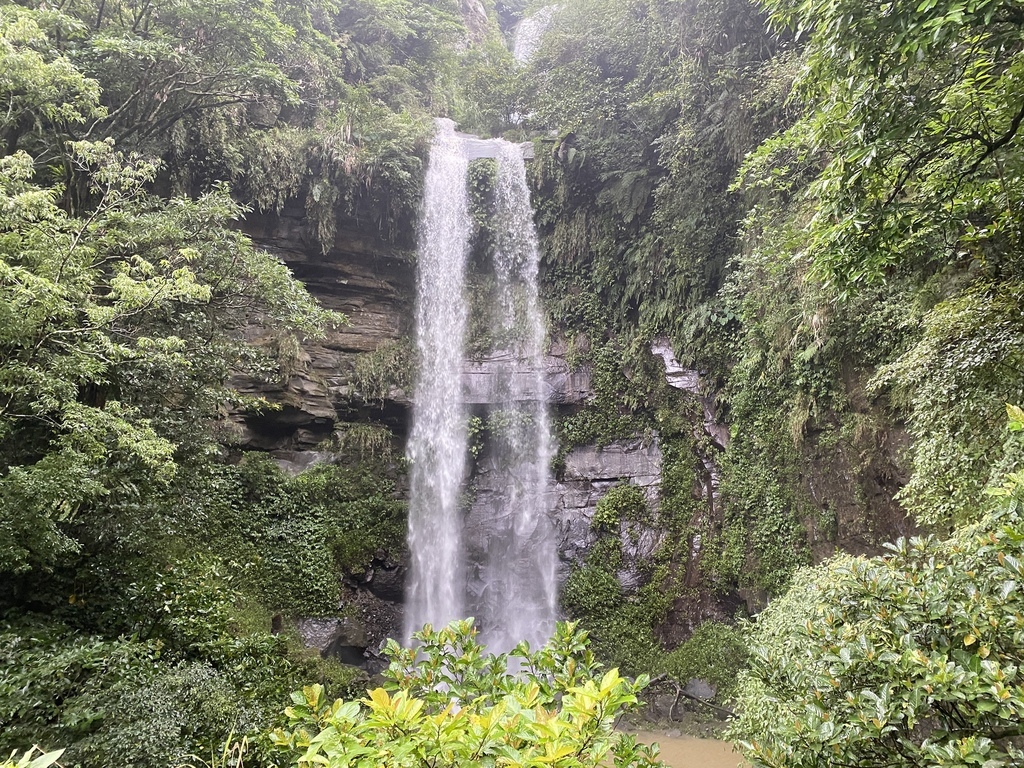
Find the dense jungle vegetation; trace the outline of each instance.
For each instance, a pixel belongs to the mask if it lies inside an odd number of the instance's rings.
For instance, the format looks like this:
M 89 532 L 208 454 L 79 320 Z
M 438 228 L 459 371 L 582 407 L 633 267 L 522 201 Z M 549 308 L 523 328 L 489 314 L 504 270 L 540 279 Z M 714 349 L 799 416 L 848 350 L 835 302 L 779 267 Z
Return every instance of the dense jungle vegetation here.
M 516 67 L 502 37 L 539 3 L 484 4 L 485 22 L 454 0 L 72 0 L 59 3 L 0 0 L 0 751 L 64 748 L 34 765 L 366 765 L 649 765 L 653 755 L 610 730 L 646 685 L 601 668 L 712 682 L 737 713 L 732 733 L 756 765 L 1003 766 L 1024 760 L 1024 537 L 1021 520 L 1024 377 L 1024 150 L 1024 5 L 1014 0 L 935 0 L 876 4 L 858 0 L 565 0 L 531 63 Z M 289 631 L 270 633 L 272 616 L 325 615 L 338 608 L 341 577 L 404 545 L 400 463 L 386 451 L 334 446 L 337 459 L 291 478 L 264 456 L 237 449 L 237 416 L 273 408 L 230 387 L 233 375 L 275 381 L 298 344 L 342 323 L 244 234 L 244 215 L 299 206 L 324 254 L 333 246 L 340 221 L 354 222 L 401 254 L 411 251 L 432 116 L 452 116 L 463 130 L 535 140 L 532 174 L 551 330 L 594 375 L 593 401 L 558 422 L 560 448 L 657 434 L 665 462 L 658 510 L 627 487 L 613 489 L 598 508 L 596 546 L 564 587 L 563 607 L 590 635 L 564 625 L 549 648 L 516 650 L 527 676 L 510 676 L 476 644 L 467 623 L 425 635 L 421 660 L 393 646 L 383 685 L 358 704 L 369 683 L 361 672 L 307 652 Z M 665 619 L 688 595 L 687 566 L 714 588 L 762 611 L 754 622 L 704 624 L 684 643 L 664 644 Z M 697 399 L 668 387 L 650 344 L 662 336 L 696 370 L 731 438 L 723 450 L 694 435 Z M 640 590 L 626 593 L 617 579 L 622 521 L 654 521 L 667 533 Z M 709 515 L 692 492 L 707 454 L 717 463 L 720 498 Z M 245 343 L 251 328 L 275 328 L 272 345 Z M 472 704 L 454 713 L 437 682 Z M 885 551 L 881 538 L 895 531 L 908 536 Z M 853 550 L 815 566 L 841 543 Z

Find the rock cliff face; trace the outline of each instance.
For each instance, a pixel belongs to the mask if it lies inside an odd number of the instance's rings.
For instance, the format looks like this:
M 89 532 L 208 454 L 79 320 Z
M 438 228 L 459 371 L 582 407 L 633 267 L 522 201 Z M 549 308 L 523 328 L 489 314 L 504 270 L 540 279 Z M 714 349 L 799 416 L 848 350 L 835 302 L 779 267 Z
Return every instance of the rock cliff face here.
M 281 409 L 244 420 L 240 442 L 244 448 L 270 451 L 279 461 L 295 469 L 303 469 L 318 458 L 308 453 L 331 434 L 337 422 L 374 418 L 385 423 L 401 435 L 408 420 L 409 401 L 404 392 L 396 391 L 384 403 L 366 404 L 355 390 L 355 371 L 358 355 L 375 352 L 384 343 L 397 341 L 411 334 L 415 274 L 412 256 L 370 236 L 358 222 L 340 220 L 334 243 L 325 254 L 310 232 L 301 210 L 286 209 L 282 214 L 256 216 L 247 221 L 247 231 L 257 244 L 281 258 L 325 307 L 345 313 L 349 324 L 328 330 L 324 339 L 306 340 L 286 363 L 289 375 L 283 381 L 269 382 L 237 381 L 236 386 L 245 393 L 261 394 Z M 249 335 L 274 347 L 274 329 L 253 329 Z
M 648 440 L 615 441 L 604 447 L 584 446 L 573 449 L 566 457 L 563 477 L 552 485 L 550 507 L 554 514 L 559 535 L 560 581 L 564 582 L 573 566 L 579 563 L 595 542 L 592 524 L 598 501 L 613 487 L 626 483 L 641 487 L 650 506 L 657 506 L 663 458 L 655 438 Z M 657 550 L 665 533 L 647 526 L 623 526 L 623 564 L 617 575 L 624 588 L 632 590 L 640 586 L 642 564 Z
M 368 236 L 355 222 L 340 222 L 334 245 L 324 254 L 304 223 L 301 211 L 285 210 L 281 215 L 253 217 L 246 228 L 257 244 L 279 256 L 326 307 L 346 313 L 350 324 L 329 331 L 324 339 L 305 341 L 292 357 L 288 378 L 275 382 L 235 381 L 242 392 L 261 395 L 281 407 L 241 421 L 240 447 L 268 451 L 288 470 L 298 472 L 330 456 L 316 448 L 341 424 L 366 420 L 386 423 L 401 441 L 406 436 L 411 410 L 407 392 L 392 389 L 382 401 L 366 402 L 356 385 L 358 357 L 411 336 L 416 269 L 410 256 Z M 662 458 L 656 442 L 636 440 L 576 449 L 567 454 L 564 475 L 548 489 L 549 504 L 559 534 L 560 582 L 585 555 L 595 539 L 589 527 L 598 501 L 609 488 L 626 481 L 641 486 L 652 503 L 656 503 Z M 400 631 L 404 553 L 383 553 L 368 572 L 344 585 L 344 601 L 337 617 L 300 619 L 297 627 L 308 645 L 350 663 L 361 659 L 372 668 L 383 639 Z M 555 408 L 574 408 L 593 395 L 589 369 L 573 370 L 566 361 L 564 345 L 554 344 L 546 358 L 545 392 L 527 394 L 543 397 Z M 488 498 L 499 490 L 491 487 L 486 461 L 481 461 L 470 480 L 473 500 L 467 513 L 466 541 L 470 552 L 483 550 L 496 522 L 487 516 Z M 496 374 L 508 357 L 499 352 L 469 362 L 463 376 L 464 398 L 471 408 L 491 403 Z M 653 552 L 663 535 L 654 529 L 633 533 L 620 577 L 629 587 L 639 584 L 639 563 Z M 276 340 L 273 329 L 252 329 L 251 337 L 273 346 Z
M 597 539 L 591 527 L 598 502 L 609 489 L 623 483 L 632 483 L 642 488 L 650 503 L 656 504 L 661 470 L 661 454 L 655 441 L 646 442 L 638 439 L 630 441 L 617 441 L 603 447 L 587 446 L 574 449 L 566 455 L 563 477 L 552 480 L 546 491 L 547 506 L 556 531 L 559 562 L 557 573 L 558 584 L 564 584 L 574 566 L 580 564 Z M 478 463 L 470 482 L 471 503 L 467 513 L 464 540 L 472 562 L 482 563 L 490 539 L 504 524 L 493 517 L 493 510 L 504 506 L 491 501 L 505 490 L 495 485 L 489 461 L 485 455 Z M 631 530 L 625 545 L 624 565 L 618 576 L 628 590 L 640 585 L 642 562 L 652 555 L 663 537 L 662 532 L 651 528 Z M 467 579 L 470 593 L 477 594 L 488 581 L 482 566 L 473 565 Z
M 572 406 L 584 401 L 593 394 L 589 368 L 574 369 L 566 362 L 566 346 L 556 342 L 544 359 L 545 373 L 545 388 L 537 393 L 533 374 L 527 370 L 519 371 L 513 370 L 511 374 L 515 382 L 503 381 L 501 385 L 522 393 L 530 399 L 542 398 L 554 406 Z M 463 372 L 463 401 L 470 405 L 484 405 L 496 402 L 496 385 L 501 379 L 499 375 L 502 371 L 507 371 L 510 358 L 506 352 L 496 352 L 469 362 Z
M 257 216 L 247 222 L 247 231 L 259 245 L 279 256 L 325 306 L 345 313 L 348 325 L 330 330 L 324 339 L 306 340 L 296 349 L 283 348 L 273 329 L 251 329 L 250 336 L 278 349 L 290 375 L 274 382 L 236 381 L 240 391 L 262 395 L 280 408 L 241 420 L 240 447 L 268 451 L 289 471 L 297 472 L 331 456 L 317 448 L 344 424 L 370 422 L 390 428 L 400 453 L 412 414 L 409 392 L 392 385 L 370 397 L 359 389 L 359 359 L 411 338 L 415 279 L 414 255 L 372 236 L 358 221 L 340 221 L 333 245 L 324 253 L 304 222 L 301 210 L 285 210 L 282 214 Z M 895 461 L 878 460 L 866 466 L 853 448 L 825 451 L 815 459 L 811 435 L 805 488 L 824 513 L 804 522 L 815 559 L 824 558 L 838 547 L 855 552 L 876 552 L 878 543 L 906 532 L 908 523 L 891 497 L 900 484 Z M 662 456 L 656 435 L 602 446 L 580 446 L 567 453 L 560 477 L 546 490 L 558 540 L 560 583 L 583 561 L 597 539 L 591 526 L 598 501 L 611 488 L 624 482 L 640 487 L 653 508 L 657 508 L 662 468 Z M 382 641 L 401 632 L 405 553 L 381 553 L 362 577 L 347 577 L 337 618 L 301 619 L 298 628 L 309 645 L 348 662 L 361 662 L 373 670 Z M 703 448 L 693 497 L 700 502 L 689 530 L 700 531 L 720 514 L 718 458 L 729 442 L 728 428 L 716 420 L 714 396 L 702 384 L 699 373 L 679 365 L 667 340 L 655 340 L 650 351 L 664 362 L 667 382 L 695 399 L 694 438 Z M 686 596 L 678 600 L 660 634 L 669 645 L 682 641 L 703 619 L 731 617 L 741 604 L 754 611 L 764 603 L 764 595 L 721 595 L 705 582 L 700 567 L 702 544 L 700 534 L 692 534 L 685 569 Z M 545 360 L 546 385 L 541 395 L 555 410 L 570 411 L 594 395 L 589 369 L 571 369 L 563 347 L 555 342 Z M 484 452 L 468 476 L 466 543 L 470 553 L 486 551 L 488 538 L 500 522 L 489 517 L 490 499 L 498 493 Z M 644 562 L 657 550 L 666 534 L 655 527 L 623 526 L 623 563 L 617 577 L 627 591 L 640 587 Z M 500 351 L 468 363 L 463 373 L 463 394 L 471 410 L 491 404 L 495 374 L 508 362 Z M 487 575 L 470 572 L 469 589 Z M 831 529 L 823 527 L 821 519 L 834 519 Z M 893 444 L 887 452 L 895 455 L 901 446 Z

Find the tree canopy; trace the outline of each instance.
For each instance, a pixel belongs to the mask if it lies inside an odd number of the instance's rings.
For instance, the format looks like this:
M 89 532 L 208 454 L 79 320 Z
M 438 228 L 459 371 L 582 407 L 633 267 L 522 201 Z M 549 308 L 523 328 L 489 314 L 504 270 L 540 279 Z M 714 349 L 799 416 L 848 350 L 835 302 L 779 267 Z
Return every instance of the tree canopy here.
M 793 128 L 760 148 L 759 157 L 775 156 L 772 174 L 797 172 L 807 166 L 822 169 L 807 191 L 817 202 L 810 228 L 811 256 L 820 274 L 842 287 L 880 280 L 902 270 L 933 269 L 947 263 L 981 262 L 993 275 L 1017 276 L 1022 222 L 1019 217 L 1022 186 L 1019 131 L 1024 115 L 1021 73 L 1024 62 L 1024 19 L 1017 4 L 993 0 L 925 0 L 916 3 L 816 2 L 765 1 L 775 24 L 793 29 L 806 40 L 804 63 L 796 89 L 809 111 Z

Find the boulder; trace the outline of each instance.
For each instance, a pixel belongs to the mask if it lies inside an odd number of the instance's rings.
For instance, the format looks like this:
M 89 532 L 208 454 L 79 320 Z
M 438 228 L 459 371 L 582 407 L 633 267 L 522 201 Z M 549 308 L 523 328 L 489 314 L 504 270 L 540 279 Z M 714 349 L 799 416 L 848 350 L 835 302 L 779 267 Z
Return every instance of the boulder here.
M 705 680 L 695 678 L 688 680 L 682 691 L 688 696 L 695 698 L 709 701 L 714 699 L 717 694 L 717 689 Z

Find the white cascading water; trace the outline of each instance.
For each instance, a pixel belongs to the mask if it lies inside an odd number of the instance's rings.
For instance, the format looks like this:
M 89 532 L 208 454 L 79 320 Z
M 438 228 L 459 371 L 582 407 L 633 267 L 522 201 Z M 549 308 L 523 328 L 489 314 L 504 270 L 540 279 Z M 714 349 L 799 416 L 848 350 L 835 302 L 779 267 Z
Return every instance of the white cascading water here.
M 521 65 L 527 64 L 540 47 L 541 41 L 544 34 L 550 26 L 553 18 L 559 7 L 556 4 L 542 8 L 530 16 L 523 18 L 517 26 L 513 46 L 513 57 Z
M 416 312 L 419 371 L 414 391 L 413 425 L 407 454 L 412 465 L 408 539 L 412 563 L 406 599 L 406 640 L 428 622 L 436 628 L 474 611 L 485 643 L 494 652 L 508 651 L 522 639 L 539 646 L 552 635 L 557 614 L 555 531 L 545 506 L 553 448 L 547 409 L 543 351 L 545 332 L 538 294 L 539 250 L 521 146 L 500 140 L 484 141 L 456 134 L 452 121 L 439 120 L 428 167 L 420 228 Z M 469 604 L 466 593 L 467 556 L 463 544 L 463 514 L 459 504 L 467 467 L 467 410 L 462 400 L 462 373 L 465 366 L 464 341 L 468 310 L 465 292 L 465 274 L 472 224 L 468 208 L 467 171 L 470 151 L 475 157 L 496 157 L 494 274 L 497 287 L 493 337 L 508 340 L 509 350 L 494 371 L 489 413 L 488 470 L 498 489 L 487 505 L 487 541 L 473 566 L 483 577 L 483 586 Z
M 466 412 L 461 400 L 464 337 L 468 311 L 465 293 L 465 271 L 471 228 L 467 184 L 468 159 L 463 140 L 457 136 L 452 120 L 438 120 L 427 171 L 419 234 L 416 311 L 416 333 L 419 367 L 414 392 L 413 422 L 407 452 L 411 465 L 411 486 L 408 539 L 411 555 L 411 567 L 406 598 L 406 640 L 428 622 L 437 628 L 456 618 L 464 618 L 465 594 L 459 499 L 466 466 L 467 443 Z
M 498 140 L 497 153 L 498 170 L 495 193 L 495 242 L 494 269 L 497 287 L 494 337 L 510 340 L 508 354 L 496 368 L 488 421 L 491 439 L 488 462 L 493 484 L 501 489 L 491 503 L 490 537 L 481 571 L 485 585 L 477 604 L 483 639 L 491 650 L 504 653 L 525 639 L 535 646 L 543 644 L 552 634 L 557 614 L 555 531 L 546 509 L 550 464 L 553 455 L 544 372 L 545 329 L 538 296 L 539 249 L 521 146 Z

